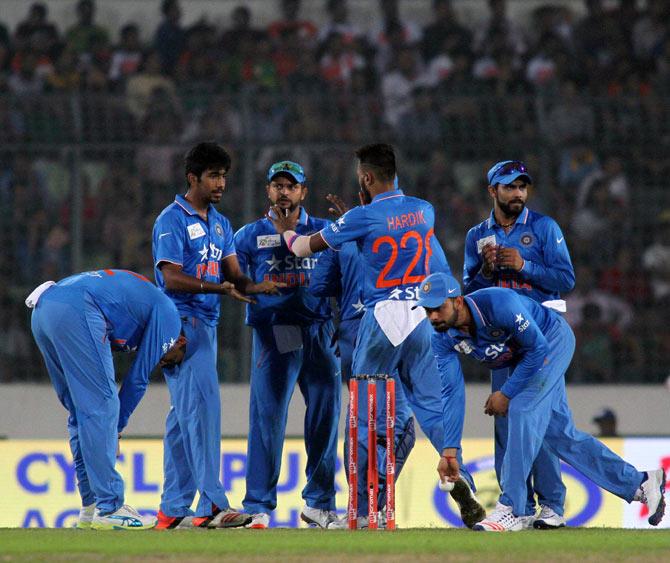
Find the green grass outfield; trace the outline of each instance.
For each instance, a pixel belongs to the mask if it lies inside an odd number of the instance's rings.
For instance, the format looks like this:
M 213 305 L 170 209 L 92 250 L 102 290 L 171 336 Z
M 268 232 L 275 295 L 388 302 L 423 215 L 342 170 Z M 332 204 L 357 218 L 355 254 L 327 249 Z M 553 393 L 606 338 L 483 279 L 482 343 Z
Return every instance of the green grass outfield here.
M 49 529 L 0 529 L 0 561 L 141 561 L 145 563 L 168 561 L 210 562 L 224 559 L 240 561 L 373 561 L 418 563 L 425 561 L 580 561 L 623 561 L 670 562 L 670 530 L 569 529 L 554 531 L 529 531 L 501 534 L 490 534 L 450 529 L 411 529 L 392 532 L 300 530 L 190 530 L 130 532 L 126 531 L 108 532 Z

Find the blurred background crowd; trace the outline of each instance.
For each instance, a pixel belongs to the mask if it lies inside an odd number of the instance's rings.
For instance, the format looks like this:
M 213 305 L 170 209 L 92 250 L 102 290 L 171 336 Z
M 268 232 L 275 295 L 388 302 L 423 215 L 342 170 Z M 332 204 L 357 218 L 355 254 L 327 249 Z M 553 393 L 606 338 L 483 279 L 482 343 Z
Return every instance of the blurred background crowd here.
M 180 0 L 163 0 L 152 21 L 128 21 L 113 30 L 99 19 L 93 0 L 72 0 L 74 18 L 67 27 L 52 23 L 48 3 L 20 3 L 26 15 L 15 27 L 0 23 L 0 308 L 5 335 L 0 341 L 0 382 L 46 379 L 30 333 L 24 297 L 37 283 L 89 268 L 120 266 L 152 276 L 150 232 L 155 216 L 184 186 L 181 157 L 190 144 L 206 139 L 219 140 L 235 158 L 222 208 L 236 229 L 261 215 L 266 205 L 263 173 L 274 160 L 287 157 L 304 164 L 311 193 L 305 205 L 312 214 L 326 215 L 325 192 L 335 192 L 355 201 L 352 149 L 365 141 L 394 142 L 400 154 L 400 182 L 407 192 L 430 200 L 437 210 L 438 236 L 448 251 L 452 269 L 460 275 L 466 231 L 490 213 L 484 172 L 495 160 L 524 159 L 536 182 L 528 206 L 555 217 L 565 233 L 577 274 L 576 290 L 568 296 L 568 319 L 577 333 L 578 349 L 569 377 L 572 382 L 659 382 L 670 372 L 670 199 L 666 185 L 670 174 L 670 2 L 663 0 L 546 0 L 473 0 L 468 3 L 478 17 L 465 21 L 459 11 L 459 0 L 426 0 L 428 18 L 413 19 L 412 0 L 369 0 L 374 18 L 362 18 L 346 0 L 282 0 L 262 3 L 220 2 L 223 25 L 207 15 L 186 25 Z M 242 382 L 248 378 L 247 333 L 240 330 L 242 307 L 224 301 L 220 359 L 222 379 Z M 303 15 L 307 3 L 321 6 L 316 22 Z M 471 372 L 468 377 L 485 381 L 487 373 Z

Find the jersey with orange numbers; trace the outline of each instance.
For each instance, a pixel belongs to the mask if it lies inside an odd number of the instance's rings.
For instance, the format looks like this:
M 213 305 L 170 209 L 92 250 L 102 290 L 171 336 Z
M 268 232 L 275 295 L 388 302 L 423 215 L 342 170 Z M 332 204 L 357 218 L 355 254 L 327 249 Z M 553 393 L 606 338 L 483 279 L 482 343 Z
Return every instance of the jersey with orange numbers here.
M 438 271 L 451 273 L 442 248 L 434 235 L 434 210 L 432 205 L 424 200 L 406 195 L 399 189 L 386 192 L 375 197 L 370 204 L 353 208 L 332 224 L 321 231 L 322 237 L 329 246 L 337 251 L 346 241 L 356 241 L 361 252 L 364 282 L 364 303 L 367 308 L 384 300 L 417 300 L 420 284 L 427 275 Z

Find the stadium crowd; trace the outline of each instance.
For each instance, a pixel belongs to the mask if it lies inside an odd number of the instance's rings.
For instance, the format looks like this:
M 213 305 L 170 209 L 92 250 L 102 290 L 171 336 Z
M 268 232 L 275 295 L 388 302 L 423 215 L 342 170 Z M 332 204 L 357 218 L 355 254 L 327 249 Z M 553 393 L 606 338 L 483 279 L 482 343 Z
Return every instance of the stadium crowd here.
M 487 19 L 474 25 L 460 21 L 451 0 L 433 0 L 433 18 L 424 27 L 400 14 L 397 0 L 379 1 L 379 14 L 369 27 L 361 24 L 343 0 L 323 0 L 327 23 L 321 26 L 302 18 L 300 0 L 277 1 L 277 19 L 264 29 L 254 26 L 254 14 L 244 5 L 232 9 L 229 24 L 220 30 L 204 19 L 185 27 L 179 0 L 163 0 L 156 35 L 144 42 L 141 22 L 127 22 L 116 37 L 97 18 L 93 0 L 77 2 L 77 22 L 65 30 L 52 24 L 46 3 L 32 3 L 24 20 L 14 30 L 0 24 L 0 213 L 5 250 L 0 257 L 0 297 L 5 333 L 0 349 L 0 382 L 32 378 L 37 365 L 22 303 L 25 290 L 40 281 L 71 274 L 72 175 L 75 167 L 83 182 L 81 213 L 85 267 L 112 264 L 151 275 L 150 229 L 157 210 L 184 183 L 180 169 L 184 146 L 201 139 L 216 139 L 230 148 L 236 163 L 251 152 L 259 193 L 266 162 L 290 156 L 306 165 L 312 189 L 310 207 L 325 215 L 324 192 L 351 186 L 350 147 L 376 138 L 392 141 L 401 149 L 401 182 L 409 193 L 431 200 L 438 211 L 438 229 L 456 273 L 462 264 L 465 233 L 491 211 L 483 171 L 500 158 L 523 158 L 537 182 L 529 207 L 551 213 L 565 231 L 576 269 L 577 287 L 568 297 L 568 317 L 580 342 L 570 378 L 578 382 L 661 382 L 669 374 L 661 359 L 670 357 L 670 329 L 664 319 L 670 300 L 670 201 L 664 188 L 670 165 L 670 2 L 623 0 L 606 9 L 600 0 L 586 0 L 583 17 L 551 1 L 533 10 L 526 27 L 508 16 L 509 1 L 482 1 Z M 223 203 L 228 217 L 242 217 L 242 196 Z M 259 216 L 268 202 L 260 194 L 249 212 Z M 232 170 L 231 189 L 242 184 L 241 166 Z M 82 147 L 81 161 L 70 162 L 72 145 Z M 23 376 L 18 366 L 32 365 Z

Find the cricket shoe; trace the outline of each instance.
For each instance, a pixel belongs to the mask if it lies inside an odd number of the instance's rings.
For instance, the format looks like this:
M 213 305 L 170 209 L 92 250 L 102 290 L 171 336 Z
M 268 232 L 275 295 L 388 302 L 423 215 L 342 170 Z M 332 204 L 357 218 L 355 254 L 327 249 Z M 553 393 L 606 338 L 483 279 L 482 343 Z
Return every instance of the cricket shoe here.
M 250 516 L 251 520 L 246 526 L 247 528 L 254 529 L 266 529 L 269 527 L 270 519 L 269 514 L 265 513 L 257 513 Z
M 193 522 L 194 518 L 193 516 L 177 517 L 172 517 L 165 515 L 160 509 L 157 516 L 157 523 L 156 528 L 157 530 L 178 529 L 186 529 L 195 527 Z
M 532 523 L 532 527 L 536 529 L 544 529 L 548 530 L 561 528 L 566 526 L 566 519 L 562 516 L 556 513 L 552 508 L 542 505 L 540 513 L 534 520 Z
M 486 516 L 486 512 L 484 508 L 478 500 L 467 481 L 461 477 L 454 483 L 454 487 L 449 493 L 459 507 L 460 515 L 463 522 L 468 528 L 472 528 L 477 523 L 483 520 Z
M 305 505 L 302 510 L 300 517 L 302 521 L 306 523 L 311 527 L 318 527 L 324 529 L 330 529 L 330 524 L 339 520 L 339 519 L 335 511 L 331 510 L 327 510 L 309 507 L 310 506 Z
M 473 526 L 472 529 L 476 531 L 493 532 L 518 531 L 524 529 L 524 521 L 523 517 L 517 517 L 513 515 L 512 508 L 498 502 L 494 511 L 487 517 Z
M 207 525 L 208 528 L 233 528 L 242 527 L 248 524 L 252 521 L 252 516 L 249 514 L 237 511 L 231 508 L 218 511 Z
M 154 528 L 157 522 L 155 517 L 142 516 L 133 508 L 128 505 L 124 505 L 114 512 L 109 514 L 101 515 L 97 507 L 91 523 L 91 528 L 97 530 L 128 530 L 135 531 L 146 530 Z
M 648 523 L 653 526 L 657 526 L 661 521 L 664 515 L 665 509 L 665 487 L 666 479 L 664 469 L 646 471 L 646 477 L 635 494 L 634 500 L 639 501 L 645 504 L 649 511 Z
M 84 506 L 80 509 L 79 518 L 75 526 L 78 529 L 90 529 L 92 521 L 94 516 L 95 510 L 95 503 L 87 506 Z

